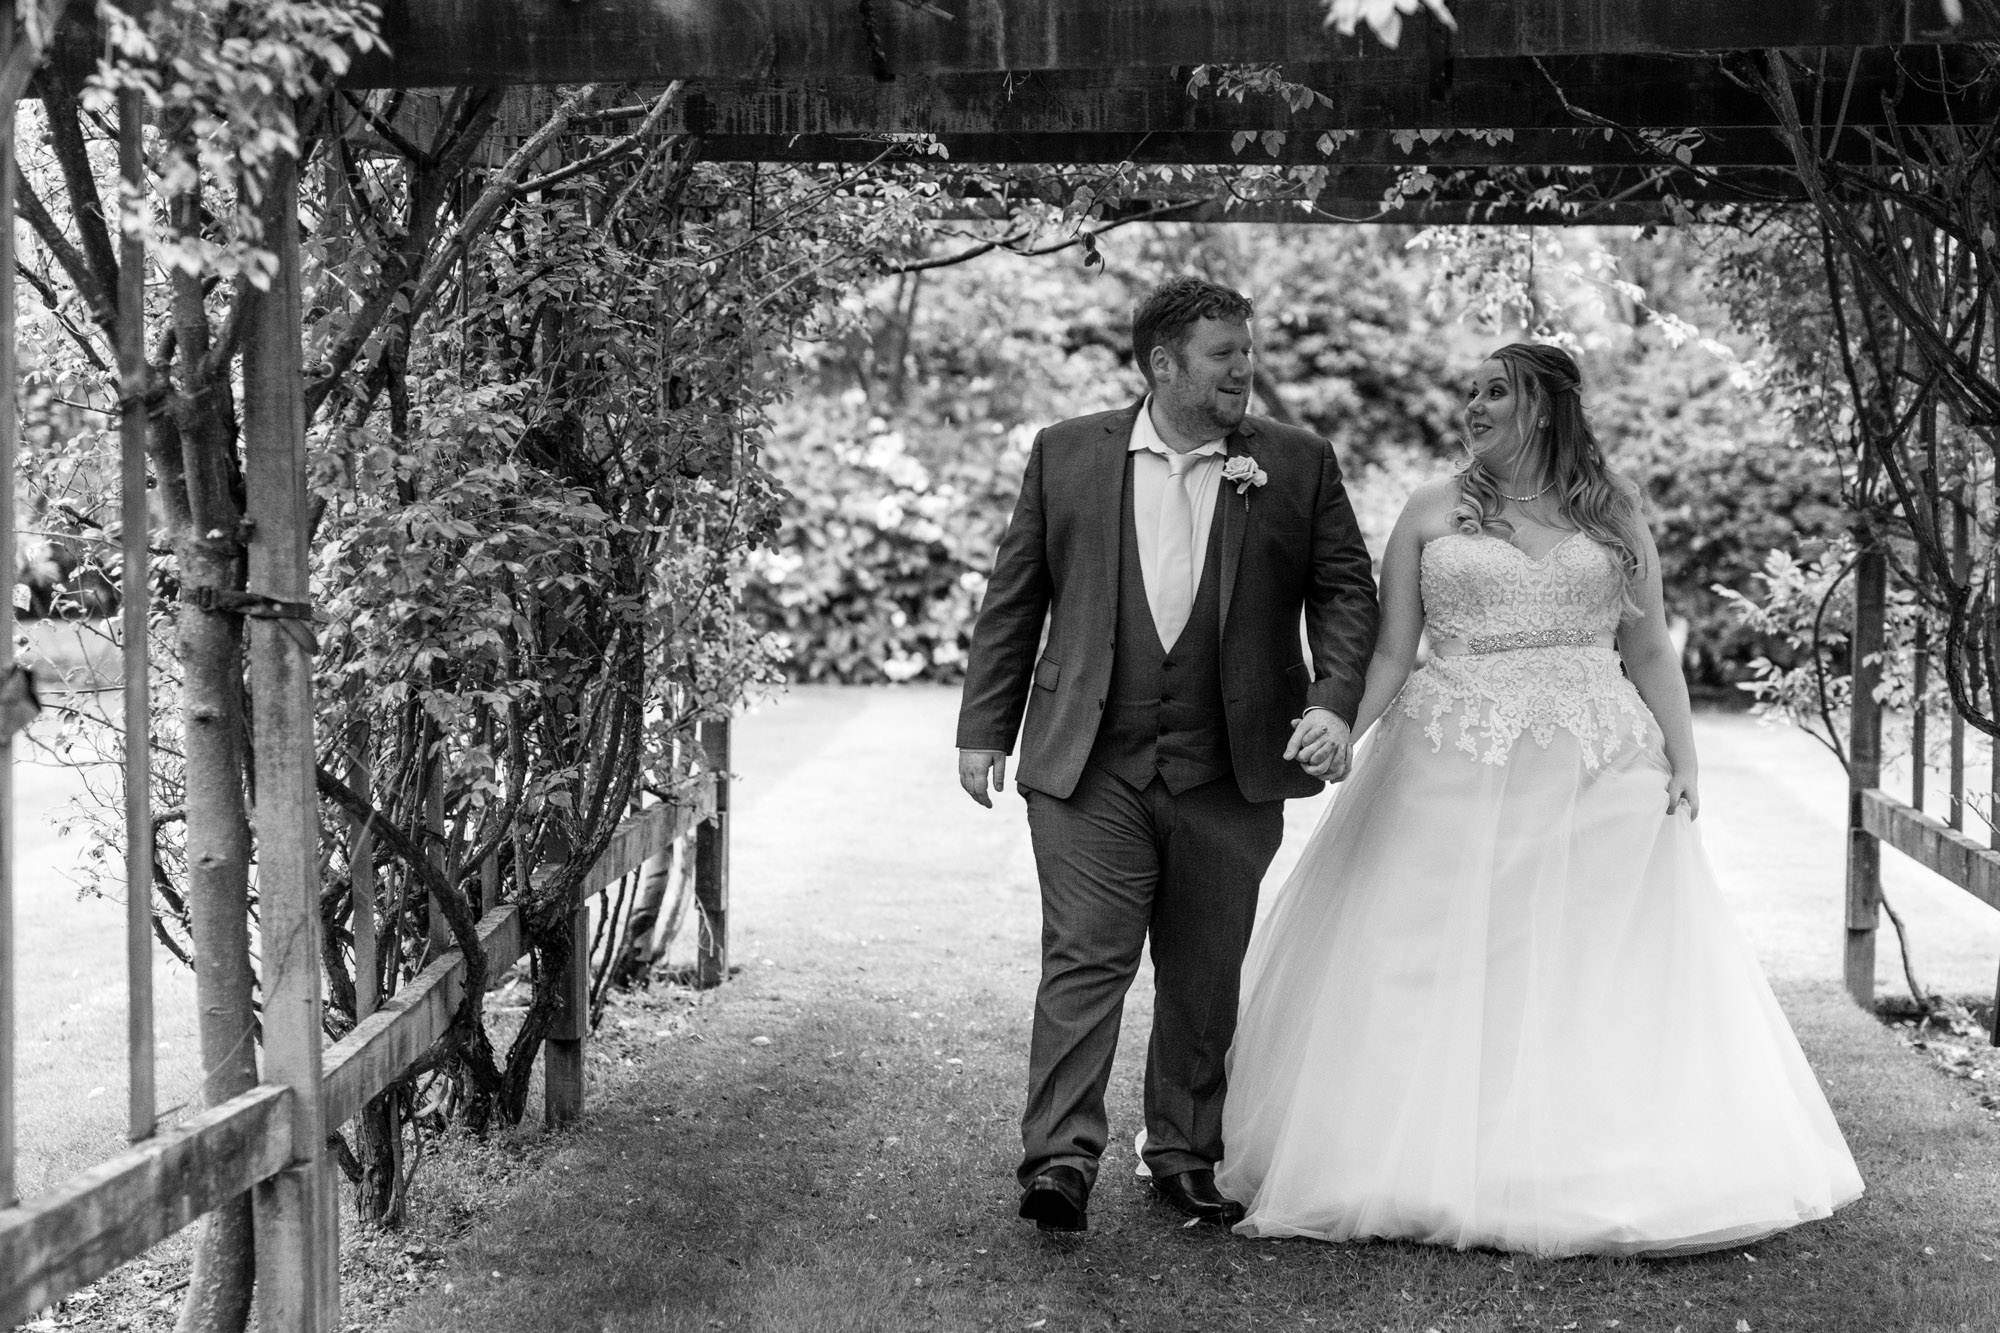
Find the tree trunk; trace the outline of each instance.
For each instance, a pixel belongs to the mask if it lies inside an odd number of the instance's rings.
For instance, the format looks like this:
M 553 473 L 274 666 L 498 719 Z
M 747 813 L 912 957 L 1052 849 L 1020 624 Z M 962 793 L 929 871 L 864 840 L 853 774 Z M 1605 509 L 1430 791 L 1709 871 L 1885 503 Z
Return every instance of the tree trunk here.
M 400 1229 L 405 1217 L 404 1197 L 401 1189 L 402 1147 L 400 1132 L 404 1092 L 399 1084 L 369 1100 L 357 1120 L 356 1153 L 362 1173 L 357 1189 L 355 1204 L 357 1216 L 365 1222 L 387 1229 Z
M 176 551 L 182 598 L 175 627 L 183 672 L 182 701 L 186 779 L 186 877 L 195 953 L 199 1040 L 204 1070 L 203 1106 L 212 1107 L 256 1086 L 255 976 L 250 961 L 248 890 L 250 832 L 246 802 L 242 622 L 236 616 L 198 609 L 190 602 L 201 588 L 240 590 L 244 585 L 240 475 L 235 453 L 234 405 L 226 370 L 211 378 L 202 366 L 211 341 L 198 280 L 177 273 L 174 280 L 174 317 L 183 391 L 175 405 L 189 523 L 179 530 Z M 248 1324 L 255 1269 L 251 1199 L 247 1193 L 204 1217 L 177 1333 L 242 1333 Z M 183 229 L 192 234 L 199 201 L 186 194 L 175 202 Z
M 645 861 L 638 900 L 623 934 L 622 946 L 614 951 L 615 962 L 611 984 L 623 988 L 643 983 L 676 932 L 686 900 L 684 877 L 678 874 L 678 847 Z M 668 916 L 663 926 L 661 919 L 663 912 Z M 673 904 L 668 908 L 670 890 Z
M 187 891 L 194 940 L 200 1051 L 206 1075 L 202 1086 L 203 1105 L 211 1108 L 255 1086 L 257 1075 L 248 907 L 249 830 L 245 805 L 241 697 L 242 641 L 240 621 L 231 616 L 196 610 L 183 603 L 178 624 L 178 644 L 184 675 L 182 704 L 186 758 Z M 180 1333 L 241 1333 L 247 1324 L 255 1271 L 251 1203 L 246 1193 L 204 1217 L 188 1293 L 177 1327 Z M 202 503 L 195 460 L 188 460 L 195 521 L 177 550 L 184 593 L 199 586 L 239 587 L 241 563 L 233 558 L 235 522 L 213 523 L 214 505 Z M 205 433 L 183 429 L 183 440 L 193 444 Z M 218 541 L 205 535 L 218 529 L 233 536 Z

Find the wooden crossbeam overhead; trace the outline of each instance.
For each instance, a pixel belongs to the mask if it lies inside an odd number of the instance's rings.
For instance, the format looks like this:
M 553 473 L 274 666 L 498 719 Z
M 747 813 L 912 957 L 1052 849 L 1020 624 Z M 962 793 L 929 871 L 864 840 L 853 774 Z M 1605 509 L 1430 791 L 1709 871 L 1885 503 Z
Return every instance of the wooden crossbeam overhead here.
M 919 6 L 892 0 L 580 0 L 385 0 L 382 26 L 391 52 L 361 60 L 353 74 L 354 85 L 420 87 L 694 78 L 875 79 L 924 74 L 1382 58 L 1384 50 L 1369 35 L 1341 38 L 1325 27 L 1322 0 L 951 0 Z M 2000 25 L 1981 2 L 1965 4 L 1962 22 L 1951 24 L 1938 0 L 1459 0 L 1455 35 L 1426 15 L 1406 23 L 1402 50 L 1456 58 L 1901 45 L 2000 40 Z
M 1806 203 L 1807 197 L 1793 172 L 1771 168 L 1741 168 L 1721 176 L 1705 177 L 1668 169 L 1594 168 L 1584 177 L 1530 172 L 1525 183 L 1516 177 L 1497 178 L 1478 168 L 1441 175 L 1430 192 L 1406 199 L 1393 212 L 1419 217 L 1439 212 L 1450 216 L 1499 208 L 1532 221 L 1556 223 L 1566 219 L 1553 209 L 1532 207 L 1525 198 L 1544 183 L 1567 182 L 1563 197 L 1605 213 L 1637 210 L 1647 220 L 1668 219 L 1673 213 L 1669 197 L 1685 205 L 1787 206 Z M 1176 179 L 1137 182 L 1133 198 L 1113 203 L 1114 217 L 1175 205 L 1216 205 L 1208 211 L 1175 211 L 1171 220 L 1240 220 L 1253 214 L 1260 220 L 1307 220 L 1297 201 L 1221 203 L 1213 186 Z M 1318 211 L 1343 218 L 1380 220 L 1383 199 L 1397 189 L 1402 172 L 1393 166 L 1332 167 L 1320 188 Z M 1001 188 L 1006 199 L 1064 203 L 1070 189 L 1058 177 L 1010 181 Z M 989 198 L 990 179 L 971 176 L 955 180 L 948 174 L 942 188 L 981 214 L 1004 207 L 1004 199 Z
M 1657 197 L 1584 203 L 1575 213 L 1559 214 L 1522 203 L 1477 203 L 1459 200 L 1413 202 L 1385 209 L 1380 200 L 1329 194 L 1318 197 L 1308 210 L 1296 203 L 1262 201 L 1232 204 L 1198 200 L 1162 213 L 1159 201 L 1133 201 L 1106 211 L 1106 220 L 1138 216 L 1155 221 L 1180 223 L 1298 225 L 1362 224 L 1379 225 L 1507 225 L 1562 226 L 1585 225 L 1620 226 L 1674 225 L 1686 219 Z M 990 201 L 961 199 L 948 206 L 940 220 L 999 221 L 1009 217 L 1007 206 Z M 1704 214 L 1726 206 L 1704 205 Z
M 1293 131 L 1280 141 L 1239 143 L 1237 133 L 1210 131 L 955 134 L 916 139 L 881 135 L 705 135 L 701 155 L 708 160 L 798 163 L 867 163 L 875 160 L 1000 165 L 1048 163 L 1218 165 L 1426 166 L 1441 170 L 1486 165 L 1537 166 L 1657 166 L 1671 163 L 1671 146 L 1663 132 L 1648 142 L 1621 135 L 1608 138 L 1598 130 L 1523 130 L 1504 140 L 1458 133 L 1432 140 L 1385 131 L 1367 131 L 1323 149 L 1316 134 Z M 1701 168 L 1788 168 L 1794 160 L 1776 136 L 1759 129 L 1710 132 L 1690 149 Z M 1846 135 L 1838 155 L 1851 163 L 1866 162 L 1866 142 Z
M 853 79 L 794 83 L 707 79 L 691 86 L 670 122 L 675 129 L 714 135 L 834 135 L 864 133 L 1024 134 L 1260 131 L 1277 127 L 1316 136 L 1324 131 L 1389 131 L 1420 128 L 1549 129 L 1590 126 L 1592 116 L 1626 126 L 1769 129 L 1776 121 L 1764 99 L 1730 79 L 1712 58 L 1613 56 L 1451 62 L 1448 66 L 1414 62 L 1286 67 L 1288 76 L 1324 94 L 1330 103 L 1292 112 L 1271 97 L 1230 98 L 1189 92 L 1186 70 L 1064 71 L 1018 75 L 952 75 L 882 83 Z M 1891 114 L 1904 125 L 1987 120 L 1994 114 L 1996 91 L 1974 83 L 1943 93 L 1898 69 L 1892 52 L 1879 49 L 1856 53 L 1852 90 L 1844 98 L 1848 126 L 1880 125 Z M 1849 61 L 1839 61 L 1843 92 Z M 1802 102 L 1811 108 L 1810 90 L 1801 87 Z

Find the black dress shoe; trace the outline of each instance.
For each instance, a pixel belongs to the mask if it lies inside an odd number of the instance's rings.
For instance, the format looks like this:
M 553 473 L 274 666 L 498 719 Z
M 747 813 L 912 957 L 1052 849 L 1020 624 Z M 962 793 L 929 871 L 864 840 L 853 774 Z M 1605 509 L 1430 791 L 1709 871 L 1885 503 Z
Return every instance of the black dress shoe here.
M 1245 1216 L 1245 1211 L 1242 1205 L 1221 1195 L 1215 1188 L 1213 1170 L 1206 1168 L 1200 1168 L 1153 1178 L 1153 1185 L 1159 1196 L 1182 1214 L 1199 1220 L 1231 1227 Z
M 1073 1166 L 1054 1165 L 1035 1176 L 1022 1195 L 1020 1217 L 1035 1221 L 1040 1231 L 1056 1233 L 1076 1233 L 1087 1231 L 1087 1205 L 1089 1185 L 1081 1171 Z

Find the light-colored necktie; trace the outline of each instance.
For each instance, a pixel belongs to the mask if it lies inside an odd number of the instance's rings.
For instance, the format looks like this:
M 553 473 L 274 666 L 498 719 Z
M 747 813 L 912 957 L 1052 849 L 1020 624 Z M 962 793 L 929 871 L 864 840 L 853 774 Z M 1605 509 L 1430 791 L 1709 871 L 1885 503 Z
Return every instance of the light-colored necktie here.
M 1171 651 L 1190 617 L 1195 591 L 1193 584 L 1193 507 L 1187 484 L 1187 473 L 1202 459 L 1198 454 L 1169 452 L 1166 457 L 1169 473 L 1162 493 L 1156 546 L 1158 587 L 1152 600 L 1157 633 L 1164 648 Z

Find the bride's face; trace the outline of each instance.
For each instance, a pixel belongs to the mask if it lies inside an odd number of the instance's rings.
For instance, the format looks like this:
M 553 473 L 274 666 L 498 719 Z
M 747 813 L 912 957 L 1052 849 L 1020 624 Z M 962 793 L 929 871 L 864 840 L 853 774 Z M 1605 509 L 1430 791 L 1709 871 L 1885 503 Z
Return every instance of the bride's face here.
M 1517 391 L 1506 365 L 1497 359 L 1484 361 L 1475 374 L 1463 416 L 1469 450 L 1488 467 L 1507 471 L 1528 450 L 1534 433 L 1527 428 L 1533 405 Z

